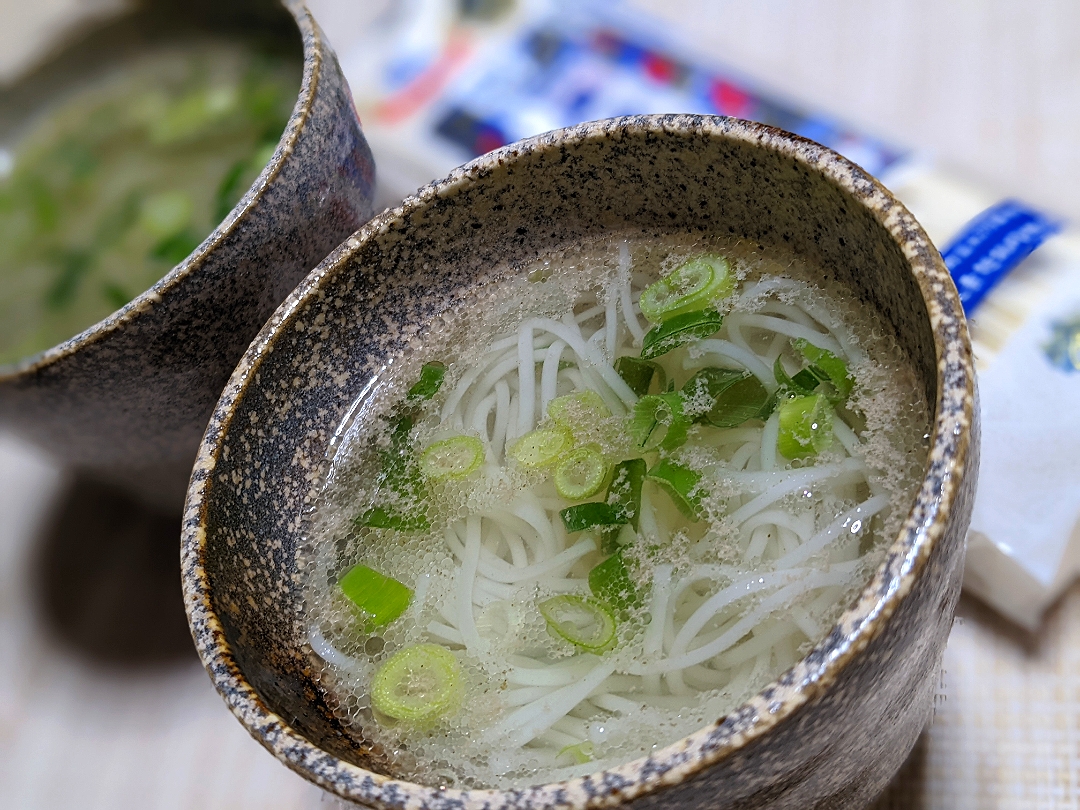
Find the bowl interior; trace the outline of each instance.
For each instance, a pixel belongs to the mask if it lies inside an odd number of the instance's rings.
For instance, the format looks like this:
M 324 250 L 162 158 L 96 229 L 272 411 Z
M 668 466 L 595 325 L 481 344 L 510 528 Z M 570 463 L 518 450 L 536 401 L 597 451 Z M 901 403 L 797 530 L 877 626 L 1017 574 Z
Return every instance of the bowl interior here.
M 374 374 L 403 351 L 432 316 L 450 308 L 477 288 L 518 273 L 527 262 L 561 245 L 606 235 L 715 234 L 798 254 L 879 311 L 917 370 L 932 412 L 937 393 L 935 340 L 922 291 L 895 236 L 881 222 L 889 214 L 860 202 L 858 189 L 874 193 L 875 181 L 821 147 L 763 127 L 725 119 L 669 117 L 585 125 L 558 136 L 543 136 L 480 159 L 368 224 L 315 271 L 271 321 L 239 367 L 210 426 L 189 495 L 188 527 L 197 527 L 202 547 L 188 549 L 185 564 L 190 615 L 205 659 L 223 663 L 214 673 L 223 692 L 249 684 L 265 709 L 323 751 L 376 773 L 394 775 L 393 761 L 335 720 L 312 669 L 297 620 L 299 593 L 296 552 L 304 530 L 304 513 L 321 482 L 336 429 Z M 848 189 L 814 167 L 827 163 L 834 179 L 843 172 Z

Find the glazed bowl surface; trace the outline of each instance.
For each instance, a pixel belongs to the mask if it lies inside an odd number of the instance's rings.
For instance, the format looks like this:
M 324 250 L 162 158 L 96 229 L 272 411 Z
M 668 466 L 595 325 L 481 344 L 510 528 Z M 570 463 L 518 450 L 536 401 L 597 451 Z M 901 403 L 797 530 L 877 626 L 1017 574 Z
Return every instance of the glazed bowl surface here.
M 965 538 L 977 473 L 978 433 L 975 385 L 966 325 L 954 286 L 936 250 L 908 211 L 860 168 L 824 147 L 769 127 L 729 118 L 673 115 L 612 119 L 541 135 L 481 157 L 369 222 L 325 260 L 281 306 L 246 353 L 225 390 L 208 427 L 189 488 L 182 539 L 183 582 L 190 626 L 204 664 L 232 712 L 283 763 L 340 797 L 374 808 L 539 808 L 570 807 L 858 808 L 875 797 L 901 765 L 927 721 L 961 582 Z M 402 354 L 435 316 L 456 306 L 480 286 L 499 282 L 551 250 L 602 235 L 634 237 L 667 233 L 716 234 L 795 251 L 879 312 L 914 366 L 932 415 L 927 466 L 911 510 L 873 577 L 827 636 L 805 658 L 737 710 L 648 757 L 578 779 L 515 790 L 434 789 L 398 779 L 391 756 L 334 718 L 297 612 L 302 598 L 297 556 L 312 499 L 317 496 L 334 450 L 335 433 L 373 377 Z
M 112 315 L 57 346 L 0 369 L 0 425 L 20 433 L 66 465 L 117 484 L 153 507 L 179 515 L 186 483 L 202 432 L 232 369 L 254 335 L 292 288 L 330 251 L 371 216 L 375 168 L 334 53 L 306 7 L 298 0 L 235 3 L 216 7 L 208 2 L 176 3 L 169 1 L 150 3 L 84 35 L 0 97 L 0 129 L 10 130 L 90 75 L 106 74 L 148 51 L 206 37 L 272 47 L 304 63 L 292 113 L 270 161 L 231 212 L 195 250 L 155 284 Z

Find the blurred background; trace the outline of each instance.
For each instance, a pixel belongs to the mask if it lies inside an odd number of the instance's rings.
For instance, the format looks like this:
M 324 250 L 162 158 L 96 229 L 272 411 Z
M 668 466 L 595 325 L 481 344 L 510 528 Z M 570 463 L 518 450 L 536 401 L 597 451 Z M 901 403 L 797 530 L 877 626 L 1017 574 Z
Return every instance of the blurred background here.
M 1080 217 L 1080 4 L 1072 0 L 895 0 L 889 3 L 852 0 L 576 0 L 308 0 L 338 53 L 377 162 L 383 206 L 477 154 L 527 135 L 584 120 L 631 112 L 715 111 L 774 123 L 833 146 L 882 178 L 914 211 L 939 245 L 986 206 L 1011 195 L 1073 222 Z M 14 437 L 0 434 L 0 806 L 14 808 L 334 808 L 338 804 L 276 762 L 230 716 L 199 664 L 187 634 L 178 585 L 177 519 L 133 504 L 112 490 L 76 480 Z M 1023 630 L 965 596 L 948 648 L 933 723 L 879 808 L 1080 808 L 1080 590 L 1075 585 L 1048 613 L 1037 632 Z M 9 86 L 88 25 L 124 11 L 124 0 L 0 0 L 0 84 Z

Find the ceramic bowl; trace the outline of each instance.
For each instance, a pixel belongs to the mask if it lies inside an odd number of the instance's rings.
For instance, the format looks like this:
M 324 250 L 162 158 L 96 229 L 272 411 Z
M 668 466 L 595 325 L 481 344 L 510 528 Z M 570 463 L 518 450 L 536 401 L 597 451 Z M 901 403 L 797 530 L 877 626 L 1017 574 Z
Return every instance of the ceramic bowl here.
M 974 377 L 966 325 L 954 286 L 935 248 L 907 210 L 863 170 L 825 147 L 769 127 L 727 118 L 672 115 L 613 119 L 541 135 L 481 157 L 369 222 L 320 265 L 276 312 L 241 361 L 214 412 L 192 477 L 183 525 L 182 566 L 186 605 L 197 648 L 216 686 L 243 725 L 285 764 L 331 792 L 371 808 L 480 810 L 613 807 L 858 808 L 881 791 L 911 749 L 930 714 L 941 658 L 961 585 L 965 537 L 976 479 L 978 447 Z M 342 725 L 330 712 L 298 620 L 297 549 L 303 535 L 305 509 L 320 486 L 337 428 L 374 373 L 398 356 L 427 322 L 481 284 L 494 283 L 554 247 L 599 235 L 640 236 L 668 232 L 717 233 L 796 251 L 844 283 L 882 315 L 916 368 L 933 415 L 928 464 L 910 513 L 872 579 L 824 640 L 796 665 L 739 709 L 647 758 L 570 781 L 518 790 L 433 789 L 398 779 L 392 757 Z
M 9 122 L 72 80 L 164 42 L 197 32 L 229 37 L 274 37 L 303 58 L 303 75 L 294 109 L 273 157 L 234 209 L 196 250 L 152 287 L 119 311 L 66 342 L 14 365 L 0 367 L 0 425 L 16 430 L 64 463 L 118 483 L 151 504 L 178 514 L 198 442 L 228 376 L 252 338 L 286 295 L 323 257 L 371 216 L 374 179 L 373 162 L 334 53 L 303 3 L 240 2 L 215 9 L 201 0 L 187 4 L 157 3 L 93 32 L 6 94 L 2 111 Z

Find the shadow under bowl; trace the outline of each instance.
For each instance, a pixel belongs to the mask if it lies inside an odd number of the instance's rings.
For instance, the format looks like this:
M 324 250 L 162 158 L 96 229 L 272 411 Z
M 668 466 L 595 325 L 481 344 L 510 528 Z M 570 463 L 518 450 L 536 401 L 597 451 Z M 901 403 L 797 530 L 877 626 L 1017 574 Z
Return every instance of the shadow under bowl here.
M 182 562 L 186 609 L 199 652 L 225 702 L 252 734 L 289 767 L 339 796 L 373 808 L 541 808 L 564 807 L 857 808 L 878 794 L 903 762 L 926 722 L 961 583 L 965 536 L 977 474 L 978 432 L 971 352 L 961 306 L 941 258 L 910 213 L 863 170 L 822 146 L 769 127 L 727 118 L 675 115 L 613 119 L 545 134 L 483 156 L 372 220 L 321 264 L 279 309 L 240 363 L 215 410 L 193 476 L 183 523 Z M 400 780 L 391 757 L 333 716 L 299 621 L 298 549 L 303 539 L 305 511 L 321 487 L 339 425 L 378 371 L 401 355 L 434 317 L 559 247 L 599 237 L 639 237 L 678 233 L 732 237 L 800 255 L 879 313 L 914 366 L 933 416 L 926 469 L 910 512 L 879 568 L 827 637 L 791 669 L 731 714 L 648 757 L 581 778 L 519 790 L 436 789 Z
M 302 78 L 293 110 L 271 160 L 227 217 L 191 254 L 153 286 L 112 315 L 65 342 L 14 365 L 0 367 L 0 425 L 12 429 L 48 451 L 62 463 L 118 485 L 155 508 L 178 514 L 199 441 L 214 405 L 238 359 L 278 304 L 323 257 L 371 216 L 375 169 L 345 80 L 324 35 L 302 2 L 245 2 L 219 6 L 200 0 L 192 3 L 154 3 L 89 33 L 0 98 L 0 122 L 9 128 L 87 75 L 105 71 L 156 47 L 207 36 L 275 47 L 303 60 Z

